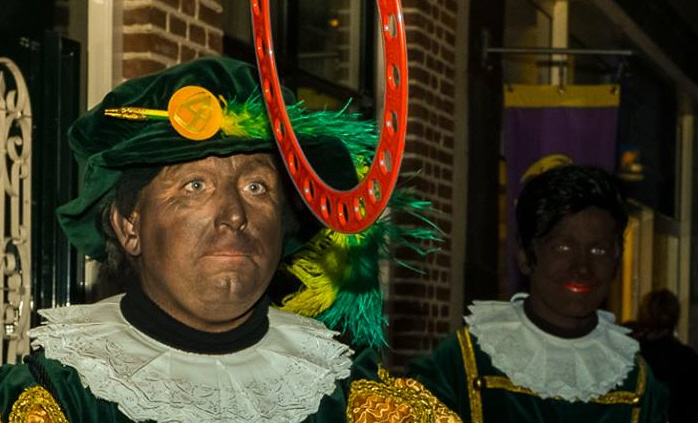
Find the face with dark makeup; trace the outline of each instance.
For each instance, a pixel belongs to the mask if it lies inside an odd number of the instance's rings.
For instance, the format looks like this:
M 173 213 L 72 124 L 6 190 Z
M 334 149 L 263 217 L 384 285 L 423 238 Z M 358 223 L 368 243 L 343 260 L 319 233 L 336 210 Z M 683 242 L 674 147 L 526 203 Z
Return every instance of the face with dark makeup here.
M 122 216 L 113 207 L 111 219 L 120 242 L 132 259 L 145 293 L 172 317 L 193 328 L 211 332 L 221 332 L 238 326 L 247 319 L 253 306 L 263 295 L 275 272 L 282 254 L 284 193 L 276 164 L 271 153 L 239 154 L 224 158 L 214 157 L 165 167 L 142 191 L 131 216 Z
M 597 320 L 596 311 L 608 295 L 609 288 L 616 276 L 621 252 L 617 224 L 609 212 L 597 207 L 589 207 L 578 212 L 565 216 L 544 236 L 533 240 L 532 249 L 535 259 L 535 264 L 530 263 L 529 257 L 521 249 L 518 255 L 520 268 L 523 274 L 528 276 L 530 283 L 530 295 L 526 300 L 527 312 L 533 313 L 535 317 L 550 326 L 575 333 L 586 333 L 595 327 Z

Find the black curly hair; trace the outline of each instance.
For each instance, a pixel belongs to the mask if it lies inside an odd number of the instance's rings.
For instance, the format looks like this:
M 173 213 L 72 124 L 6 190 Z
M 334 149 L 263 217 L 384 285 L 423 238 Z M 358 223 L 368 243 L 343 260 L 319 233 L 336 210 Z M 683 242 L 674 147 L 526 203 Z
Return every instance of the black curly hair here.
M 544 237 L 565 217 L 591 207 L 597 207 L 610 213 L 615 222 L 618 244 L 622 249 L 624 232 L 628 222 L 628 213 L 627 204 L 615 177 L 602 169 L 590 166 L 567 165 L 549 170 L 538 175 L 526 182 L 518 198 L 516 206 L 516 217 L 519 246 L 523 249 L 531 265 L 537 262 L 532 247 L 533 240 Z

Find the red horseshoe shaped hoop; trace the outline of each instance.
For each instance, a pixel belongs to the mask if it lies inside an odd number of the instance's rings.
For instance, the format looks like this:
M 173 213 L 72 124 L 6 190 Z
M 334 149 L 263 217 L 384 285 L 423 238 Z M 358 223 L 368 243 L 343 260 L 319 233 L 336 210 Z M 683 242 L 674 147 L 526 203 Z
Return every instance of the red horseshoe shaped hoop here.
M 384 50 L 386 86 L 384 100 L 385 105 L 378 147 L 369 171 L 357 186 L 347 191 L 337 190 L 329 186 L 319 177 L 306 158 L 291 127 L 281 92 L 274 56 L 270 22 L 269 0 L 251 0 L 255 50 L 264 99 L 277 144 L 288 172 L 302 198 L 315 215 L 329 228 L 342 233 L 357 233 L 369 227 L 382 214 L 395 187 L 403 155 L 406 129 L 408 88 L 406 47 L 403 17 L 399 0 L 377 0 L 379 10 Z

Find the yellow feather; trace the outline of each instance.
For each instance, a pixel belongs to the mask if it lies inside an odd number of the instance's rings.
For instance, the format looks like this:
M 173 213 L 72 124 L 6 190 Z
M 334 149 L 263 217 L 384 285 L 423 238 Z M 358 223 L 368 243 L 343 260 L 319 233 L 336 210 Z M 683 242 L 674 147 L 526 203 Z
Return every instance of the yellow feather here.
M 222 131 L 229 136 L 237 136 L 242 137 L 247 135 L 240 123 L 243 119 L 249 118 L 249 114 L 245 113 L 238 114 L 234 113 L 225 113 L 221 126 Z
M 317 316 L 331 306 L 337 296 L 337 292 L 345 279 L 345 273 L 349 266 L 349 259 L 348 240 L 347 236 L 325 228 L 319 233 L 299 252 L 294 255 L 292 262 L 283 268 L 303 282 L 304 287 L 296 293 L 290 294 L 283 299 L 281 309 L 287 311 L 310 317 Z

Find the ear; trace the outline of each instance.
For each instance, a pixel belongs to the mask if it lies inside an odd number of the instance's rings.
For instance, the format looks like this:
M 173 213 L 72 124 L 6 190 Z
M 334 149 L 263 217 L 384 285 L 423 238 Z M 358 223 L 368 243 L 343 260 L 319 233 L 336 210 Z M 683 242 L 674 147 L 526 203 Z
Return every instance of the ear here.
M 523 275 L 528 276 L 532 273 L 532 267 L 527 254 L 522 247 L 517 247 L 517 255 L 516 255 L 518 266 L 520 271 Z
M 116 206 L 113 203 L 110 210 L 110 222 L 121 245 L 128 254 L 132 256 L 137 256 L 141 254 L 141 249 L 138 228 L 139 215 L 137 209 L 133 211 L 128 218 L 121 215 Z

